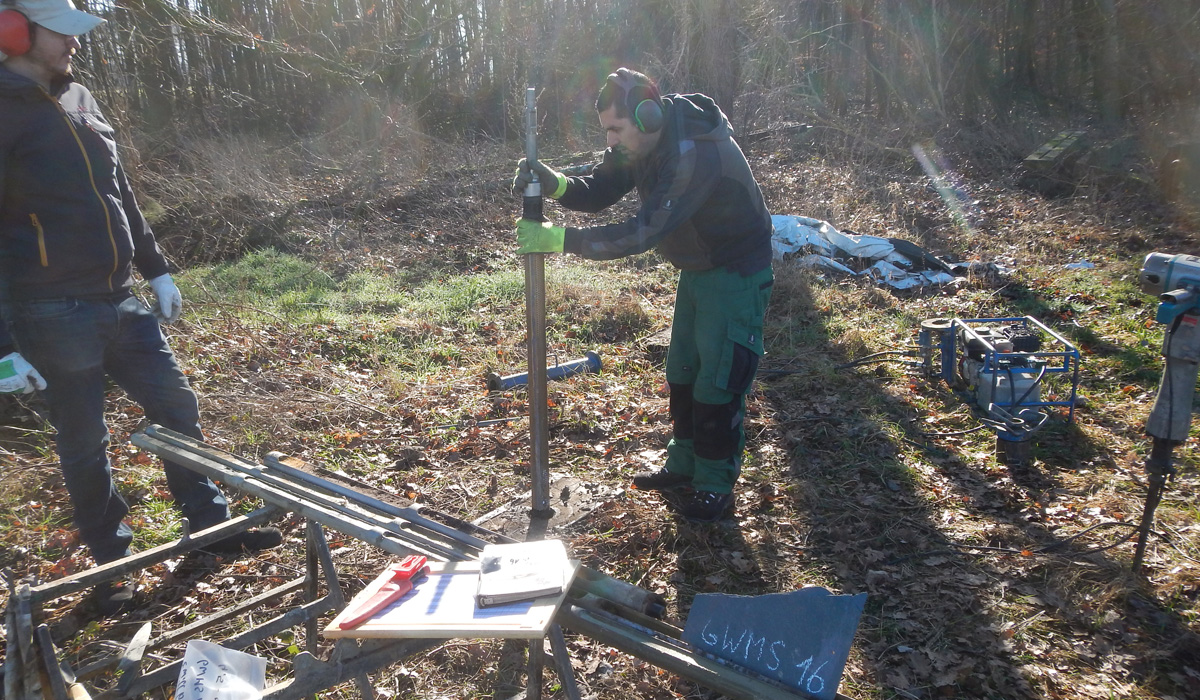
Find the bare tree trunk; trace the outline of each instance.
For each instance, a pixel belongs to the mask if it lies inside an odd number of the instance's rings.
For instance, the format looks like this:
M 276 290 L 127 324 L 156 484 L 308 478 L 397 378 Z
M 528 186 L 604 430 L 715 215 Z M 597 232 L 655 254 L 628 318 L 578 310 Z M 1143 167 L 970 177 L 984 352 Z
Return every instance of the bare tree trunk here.
M 1114 0 L 1096 0 L 1096 8 L 1099 13 L 1099 26 L 1101 34 L 1100 50 L 1095 61 L 1095 71 L 1093 79 L 1097 94 L 1097 100 L 1102 118 L 1106 124 L 1112 125 L 1118 122 L 1120 115 L 1120 96 L 1117 70 L 1119 54 L 1119 38 L 1116 9 Z
M 688 79 L 686 90 L 703 92 L 713 98 L 725 111 L 731 111 L 741 83 L 742 43 L 740 36 L 739 5 L 737 0 L 694 0 L 685 4 L 677 5 L 677 9 L 687 20 L 683 57 Z
M 861 17 L 864 53 L 869 74 L 865 85 L 866 95 L 866 104 L 868 109 L 875 103 L 877 117 L 886 119 L 890 111 L 891 92 L 876 44 L 876 0 L 864 0 Z
M 140 28 L 145 40 L 145 51 L 139 54 L 134 74 L 141 78 L 141 90 L 144 95 L 143 119 L 147 128 L 154 131 L 168 128 L 174 120 L 175 89 L 182 83 L 173 37 L 171 21 L 160 0 L 132 0 L 129 5 L 142 20 Z
M 1015 90 L 1035 90 L 1034 47 L 1037 33 L 1036 18 L 1037 0 L 1016 0 L 1010 7 L 1010 15 L 1015 21 L 1010 24 L 1010 39 L 1013 45 L 1008 73 L 1009 81 Z

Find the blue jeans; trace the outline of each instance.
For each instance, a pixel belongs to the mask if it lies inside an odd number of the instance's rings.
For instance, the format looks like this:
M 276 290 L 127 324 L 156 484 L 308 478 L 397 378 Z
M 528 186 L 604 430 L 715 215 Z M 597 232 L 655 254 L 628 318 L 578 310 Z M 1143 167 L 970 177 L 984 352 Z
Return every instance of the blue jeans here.
M 159 328 L 158 321 L 135 296 L 121 294 L 102 299 L 53 299 L 7 303 L 4 313 L 20 353 L 44 376 L 51 421 L 57 431 L 57 450 L 65 483 L 74 508 L 74 521 L 81 538 L 99 564 L 128 555 L 133 532 L 124 521 L 129 506 L 114 486 L 108 455 L 109 431 L 103 415 L 108 375 L 143 408 L 149 421 L 202 440 L 197 400 Z M 176 504 L 196 531 L 229 519 L 228 503 L 211 479 L 180 465 L 164 461 L 165 478 Z

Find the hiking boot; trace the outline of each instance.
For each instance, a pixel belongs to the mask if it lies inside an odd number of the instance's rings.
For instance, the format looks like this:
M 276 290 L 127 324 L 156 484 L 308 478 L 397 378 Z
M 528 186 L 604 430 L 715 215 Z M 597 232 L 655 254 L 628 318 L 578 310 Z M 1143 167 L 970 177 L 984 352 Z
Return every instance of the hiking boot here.
M 682 499 L 678 507 L 678 512 L 686 519 L 701 522 L 713 522 L 724 518 L 732 511 L 733 501 L 733 495 L 729 493 L 717 493 L 709 491 L 697 490 Z
M 112 616 L 127 612 L 133 608 L 133 602 L 135 587 L 130 581 L 105 581 L 96 585 L 93 590 L 93 598 L 102 615 L 107 616 Z
M 633 477 L 632 484 L 635 489 L 642 490 L 653 490 L 664 491 L 674 489 L 692 483 L 692 477 L 690 476 L 668 471 L 666 467 L 654 472 L 640 472 Z
M 281 531 L 275 527 L 264 527 L 240 532 L 202 547 L 202 551 L 220 555 L 239 554 L 243 552 L 254 552 L 277 547 L 282 543 L 283 537 Z

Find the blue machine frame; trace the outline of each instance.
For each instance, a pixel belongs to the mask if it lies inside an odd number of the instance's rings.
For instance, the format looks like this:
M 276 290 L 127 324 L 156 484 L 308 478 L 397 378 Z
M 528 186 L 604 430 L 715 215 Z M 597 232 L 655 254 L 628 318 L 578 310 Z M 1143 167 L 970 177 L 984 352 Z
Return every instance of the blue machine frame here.
M 1016 317 L 953 319 L 948 327 L 940 333 L 941 376 L 950 386 L 956 386 L 958 377 L 958 341 L 960 329 L 966 338 L 978 341 L 984 348 L 982 372 L 991 375 L 991 396 L 998 398 L 1002 395 L 998 391 L 1001 373 L 1041 374 L 1044 370 L 1046 375 L 1070 375 L 1070 397 L 1065 400 L 1040 400 L 1020 403 L 1021 407 L 1065 406 L 1068 410 L 1068 422 L 1073 419 L 1078 387 L 1081 356 L 1078 349 L 1062 336 L 1031 316 Z M 977 333 L 974 326 L 1005 324 L 1020 324 L 1021 329 L 1035 329 L 1054 341 L 1057 349 L 1028 352 L 1001 352 L 986 338 Z M 994 400 L 994 405 L 1004 408 L 1015 406 L 1014 392 L 1009 391 L 1009 402 Z M 1025 357 L 1026 367 L 1012 367 L 1009 360 Z M 923 347 L 929 347 L 928 331 L 923 328 L 921 342 Z

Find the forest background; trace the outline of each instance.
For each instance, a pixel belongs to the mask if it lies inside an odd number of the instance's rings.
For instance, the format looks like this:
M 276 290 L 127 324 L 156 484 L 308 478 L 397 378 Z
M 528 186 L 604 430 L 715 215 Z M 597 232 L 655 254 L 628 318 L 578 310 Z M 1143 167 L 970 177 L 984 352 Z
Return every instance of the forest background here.
M 359 129 L 404 116 L 434 135 L 505 138 L 517 130 L 525 85 L 538 85 L 547 135 L 573 137 L 608 68 L 629 63 L 660 79 L 666 91 L 702 91 L 727 106 L 740 131 L 786 116 L 797 104 L 820 105 L 836 115 L 863 109 L 887 120 L 929 113 L 970 120 L 1005 119 L 1025 99 L 1046 100 L 1069 111 L 1094 113 L 1110 121 L 1176 104 L 1197 87 L 1195 2 L 1157 3 L 1138 0 L 958 0 L 835 0 L 734 2 L 729 0 L 501 0 L 302 2 L 296 0 L 83 3 L 112 21 L 88 36 L 84 60 L 91 83 L 107 103 L 151 131 L 182 125 L 226 131 L 283 127 L 306 134 L 324 119 L 354 118 Z

